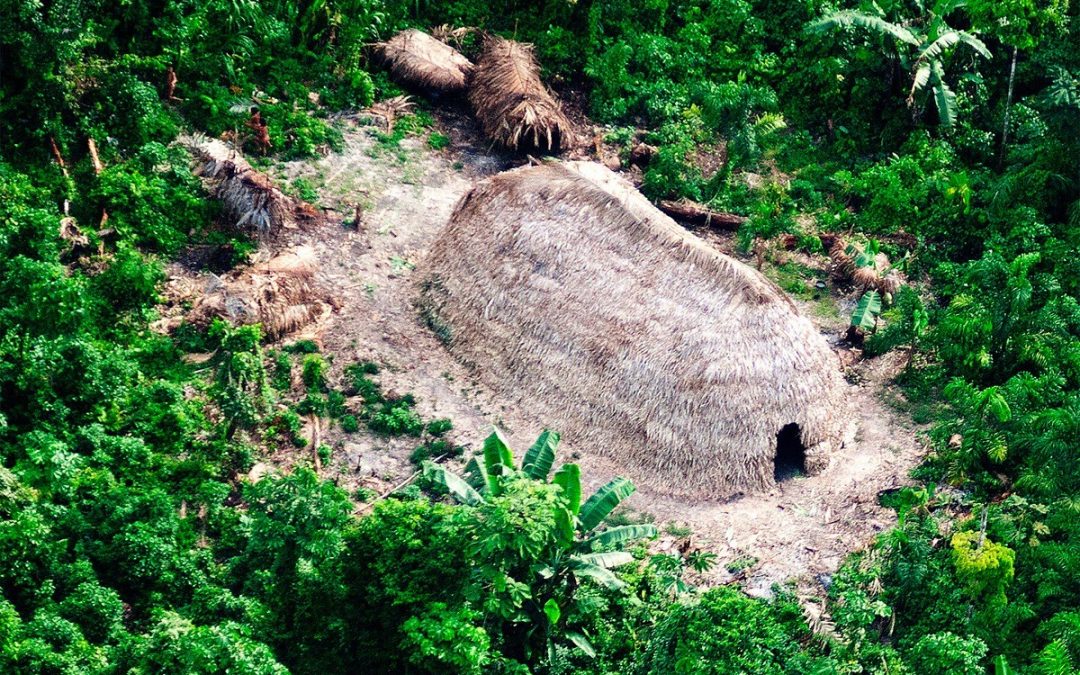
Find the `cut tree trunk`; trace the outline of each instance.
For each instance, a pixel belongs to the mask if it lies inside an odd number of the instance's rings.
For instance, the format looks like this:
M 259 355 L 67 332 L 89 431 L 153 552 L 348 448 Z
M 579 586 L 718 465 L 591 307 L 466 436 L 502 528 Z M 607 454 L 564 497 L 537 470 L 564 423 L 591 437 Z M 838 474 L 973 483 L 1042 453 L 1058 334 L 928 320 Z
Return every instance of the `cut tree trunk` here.
M 698 203 L 686 199 L 677 201 L 661 200 L 658 205 L 661 210 L 674 218 L 727 230 L 736 230 L 747 221 L 746 217 L 730 213 L 714 211 Z
M 1011 62 L 1008 86 L 1007 100 L 1006 100 L 1003 123 L 1003 130 L 998 162 L 999 168 L 1003 163 L 1007 144 L 1008 132 L 1009 112 L 1014 91 L 1015 74 L 1017 59 L 1018 49 L 1014 46 Z

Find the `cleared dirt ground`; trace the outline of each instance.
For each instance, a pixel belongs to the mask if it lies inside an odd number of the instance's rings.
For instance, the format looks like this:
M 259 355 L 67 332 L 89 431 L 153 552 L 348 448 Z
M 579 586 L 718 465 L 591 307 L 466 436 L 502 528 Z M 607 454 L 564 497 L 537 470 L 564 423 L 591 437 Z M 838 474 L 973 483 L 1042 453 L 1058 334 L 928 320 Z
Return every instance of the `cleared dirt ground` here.
M 494 423 L 505 430 L 518 448 L 525 448 L 550 421 L 533 417 L 528 410 L 500 401 L 475 382 L 419 320 L 412 304 L 416 295 L 414 271 L 461 196 L 477 180 L 515 164 L 513 158 L 492 152 L 469 125 L 454 117 L 442 119 L 442 131 L 452 139 L 449 147 L 435 152 L 423 138 L 407 138 L 398 146 L 379 141 L 373 128 L 347 122 L 346 149 L 318 160 L 279 165 L 273 172 L 283 183 L 301 176 L 318 188 L 320 206 L 329 209 L 328 223 L 305 231 L 296 229 L 274 243 L 275 250 L 301 244 L 313 246 L 320 265 L 316 281 L 336 298 L 339 307 L 316 325 L 288 339 L 314 338 L 333 359 L 333 374 L 354 361 L 369 360 L 384 365 L 380 380 L 386 390 L 415 395 L 424 418 L 449 417 L 454 421 L 453 441 L 476 448 Z M 821 588 L 848 553 L 861 547 L 894 521 L 890 512 L 877 505 L 878 492 L 902 485 L 923 451 L 914 428 L 882 403 L 882 391 L 899 363 L 879 360 L 855 365 L 861 384 L 850 386 L 847 407 L 851 422 L 846 445 L 819 476 L 791 478 L 770 494 L 745 495 L 728 501 L 691 501 L 666 497 L 647 480 L 565 438 L 559 460 L 580 462 L 584 478 L 593 489 L 618 474 L 632 477 L 640 490 L 629 500 L 630 517 L 652 518 L 664 533 L 656 546 L 662 550 L 696 548 L 715 552 L 720 562 L 702 583 L 742 582 L 751 594 L 767 594 L 773 582 L 795 581 L 806 593 Z M 407 479 L 414 470 L 408 459 L 416 440 L 388 439 L 363 432 L 348 435 L 335 428 L 320 430 L 320 439 L 334 448 L 333 460 L 321 472 L 348 488 L 364 486 L 383 492 Z M 257 473 L 311 459 L 311 451 L 282 451 L 256 468 Z M 345 226 L 359 202 L 365 214 L 359 231 Z M 840 329 L 835 321 L 823 328 L 833 344 Z M 708 236 L 715 247 L 729 249 L 729 238 Z M 175 265 L 174 276 L 192 275 Z M 209 282 L 207 276 L 187 282 Z

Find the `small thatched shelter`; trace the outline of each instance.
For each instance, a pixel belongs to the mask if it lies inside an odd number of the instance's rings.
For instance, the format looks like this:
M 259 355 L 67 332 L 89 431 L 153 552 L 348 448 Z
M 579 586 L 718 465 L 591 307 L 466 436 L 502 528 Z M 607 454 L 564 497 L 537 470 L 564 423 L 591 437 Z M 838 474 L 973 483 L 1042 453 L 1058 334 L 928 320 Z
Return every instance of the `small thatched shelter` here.
M 474 65 L 464 56 L 452 47 L 417 29 L 410 29 L 401 32 L 378 46 L 379 53 L 394 79 L 406 85 L 443 92 L 460 92 L 465 89 Z
M 473 188 L 461 201 L 421 269 L 419 311 L 452 352 L 501 396 L 516 399 L 586 451 L 604 454 L 628 469 L 631 478 L 669 493 L 721 497 L 770 486 L 790 473 L 819 471 L 827 462 L 830 450 L 841 443 L 842 391 L 838 360 L 815 328 L 780 289 L 752 268 L 721 254 L 662 214 L 621 178 L 598 164 L 573 162 L 526 167 L 499 174 Z
M 225 216 L 238 229 L 252 231 L 261 237 L 275 233 L 282 227 L 294 223 L 297 217 L 314 218 L 315 212 L 311 206 L 290 197 L 277 188 L 268 176 L 253 169 L 240 152 L 222 141 L 195 134 L 178 137 L 177 142 L 191 153 L 196 161 L 195 174 L 203 177 L 210 183 L 213 196 L 222 201 Z
M 485 132 L 489 137 L 511 149 L 532 149 L 555 153 L 573 144 L 573 126 L 563 112 L 560 104 L 539 78 L 540 68 L 531 45 L 508 40 L 490 35 L 486 40 L 470 86 L 469 99 Z
M 264 335 L 273 340 L 303 328 L 329 312 L 331 308 L 329 297 L 315 286 L 314 278 L 318 265 L 311 247 L 299 247 L 294 250 L 238 270 L 221 277 L 214 276 L 194 305 L 187 318 L 195 326 L 206 326 L 215 318 L 222 318 L 235 325 L 261 324 Z

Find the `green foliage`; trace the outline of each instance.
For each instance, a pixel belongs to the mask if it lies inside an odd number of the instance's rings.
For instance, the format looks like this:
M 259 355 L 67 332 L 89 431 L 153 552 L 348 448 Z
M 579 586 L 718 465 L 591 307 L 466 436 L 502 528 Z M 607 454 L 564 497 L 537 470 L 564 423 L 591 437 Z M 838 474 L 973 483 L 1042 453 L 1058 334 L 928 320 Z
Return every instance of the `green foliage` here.
M 288 353 L 284 351 L 273 350 L 268 353 L 269 360 L 273 363 L 273 373 L 271 377 L 271 384 L 278 392 L 286 392 L 290 390 L 292 385 L 292 379 L 291 375 L 292 367 L 292 362 Z
M 447 135 L 437 132 L 432 132 L 428 137 L 428 146 L 434 150 L 440 150 L 444 149 L 450 145 L 451 141 Z
M 957 532 L 951 539 L 958 579 L 965 584 L 972 599 L 990 609 L 998 608 L 1007 602 L 1005 591 L 1014 574 L 1015 552 L 1004 545 L 991 541 L 979 532 Z
M 980 39 L 970 32 L 953 29 L 945 23 L 946 15 L 959 6 L 949 0 L 939 0 L 932 7 L 923 10 L 928 15 L 921 20 L 892 23 L 880 16 L 849 10 L 835 12 L 807 25 L 810 31 L 820 31 L 837 28 L 857 27 L 890 36 L 906 47 L 900 51 L 901 62 L 912 71 L 912 83 L 907 101 L 909 107 L 913 105 L 915 95 L 927 87 L 931 90 L 941 126 L 950 127 L 956 122 L 957 108 L 956 95 L 944 80 L 944 60 L 946 53 L 959 45 L 965 45 L 983 58 L 991 58 L 990 52 Z M 913 25 L 918 25 L 918 34 L 913 29 Z
M 978 638 L 964 638 L 950 632 L 928 634 L 919 639 L 911 649 L 908 658 L 914 672 L 939 673 L 946 675 L 980 675 L 986 671 L 981 663 L 987 652 L 987 646 Z
M 348 433 L 354 433 L 358 431 L 360 427 L 359 422 L 354 415 L 343 415 L 340 420 L 342 430 Z
M 770 674 L 819 672 L 836 672 L 837 664 L 814 650 L 801 650 L 800 643 L 810 637 L 797 603 L 791 596 L 782 595 L 771 603 L 751 598 L 732 588 L 720 587 L 704 593 L 699 598 L 674 604 L 654 629 L 635 672 L 652 674 L 671 673 L 717 674 L 739 672 Z
M 329 366 L 325 359 L 320 355 L 316 353 L 306 355 L 303 360 L 302 367 L 302 379 L 309 391 L 323 391 L 326 387 L 326 374 Z
M 313 340 L 307 339 L 299 340 L 284 347 L 283 350 L 288 353 L 295 354 L 317 354 L 319 350 L 318 346 Z
M 479 588 L 490 589 L 480 596 L 473 591 L 465 596 L 482 603 L 485 613 L 503 623 L 502 634 L 515 636 L 515 642 L 506 645 L 505 655 L 536 663 L 553 654 L 559 637 L 591 657 L 594 650 L 582 627 L 589 605 L 578 598 L 578 590 L 591 584 L 615 594 L 626 586 L 613 569 L 634 561 L 632 554 L 612 549 L 626 542 L 656 536 L 657 530 L 653 525 L 636 525 L 596 531 L 606 515 L 635 490 L 627 479 L 615 478 L 582 504 L 578 466 L 564 465 L 548 480 L 559 440 L 558 434 L 546 429 L 526 453 L 524 462 L 519 468 L 502 433 L 496 428 L 484 443 L 483 457 L 470 460 L 468 481 L 430 462 L 424 466 L 424 478 L 445 490 L 458 501 L 477 509 L 477 519 L 468 526 L 473 543 L 467 551 L 479 566 L 476 572 Z
M 425 425 L 419 414 L 414 411 L 412 399 L 403 398 L 377 404 L 370 409 L 368 421 L 368 425 L 373 431 L 389 435 L 405 435 L 418 436 L 422 431 Z
M 867 332 L 873 332 L 876 328 L 878 316 L 882 313 L 882 300 L 879 292 L 871 290 L 864 293 L 860 298 L 851 316 L 851 325 Z
M 233 328 L 223 321 L 216 319 L 208 331 L 208 337 L 217 343 L 214 359 L 217 365 L 214 383 L 211 393 L 228 422 L 227 437 L 231 438 L 237 429 L 253 427 L 267 410 L 269 389 L 261 344 L 261 331 L 257 325 Z
M 0 31 L 0 647 L 3 672 L 693 672 L 1070 672 L 1080 665 L 1080 528 L 1075 440 L 1080 432 L 1080 170 L 1080 92 L 1075 5 L 1026 1 L 828 6 L 760 0 L 515 3 L 254 2 L 249 0 L 171 3 L 29 2 L 9 3 Z M 591 118 L 617 125 L 619 147 L 640 139 L 660 148 L 642 173 L 650 197 L 686 197 L 750 216 L 739 243 L 791 232 L 805 251 L 819 229 L 873 237 L 914 283 L 881 312 L 866 355 L 907 345 L 910 358 L 900 380 L 934 451 L 917 475 L 950 484 L 948 490 L 920 487 L 892 495 L 900 523 L 845 563 L 828 588 L 836 639 L 813 639 L 786 593 L 767 604 L 721 588 L 691 599 L 684 573 L 713 564 L 708 554 L 658 555 L 620 550 L 654 531 L 615 509 L 631 487 L 618 479 L 583 501 L 580 470 L 571 463 L 552 472 L 556 436 L 546 433 L 518 464 L 505 441 L 495 436 L 465 478 L 441 473 L 441 489 L 465 505 L 432 503 L 411 486 L 358 519 L 347 496 L 309 472 L 244 481 L 260 451 L 252 439 L 306 445 L 298 410 L 417 439 L 416 460 L 457 454 L 448 421 L 420 419 L 411 397 L 389 395 L 372 363 L 346 367 L 344 391 L 337 391 L 311 341 L 263 355 L 257 328 L 184 326 L 168 339 L 149 330 L 168 258 L 191 244 L 231 245 L 235 263 L 254 245 L 213 228 L 216 211 L 173 139 L 180 128 L 234 136 L 252 152 L 261 152 L 245 124 L 254 105 L 269 125 L 272 156 L 294 159 L 342 147 L 329 113 L 400 93 L 381 70 L 369 75 L 365 47 L 404 26 L 446 24 L 501 31 L 535 43 L 549 83 L 583 85 Z M 447 142 L 424 110 L 401 121 L 385 145 L 419 134 L 436 150 Z M 305 399 L 272 411 L 270 387 L 289 396 L 293 354 L 300 354 Z M 813 298 L 805 270 L 782 270 L 785 290 Z M 952 521 L 966 511 L 987 514 L 978 534 Z M 86 236 L 85 246 L 57 237 L 61 222 Z M 804 29 L 824 12 L 832 12 L 827 35 Z M 213 352 L 209 364 L 187 365 L 180 352 Z M 98 174 L 88 155 L 92 138 L 105 168 Z M 363 399 L 355 415 L 346 415 L 345 393 Z M 446 343 L 453 335 L 431 315 L 424 316 Z M 928 123 L 921 111 L 933 99 L 940 123 Z M 310 200 L 314 185 L 294 185 Z

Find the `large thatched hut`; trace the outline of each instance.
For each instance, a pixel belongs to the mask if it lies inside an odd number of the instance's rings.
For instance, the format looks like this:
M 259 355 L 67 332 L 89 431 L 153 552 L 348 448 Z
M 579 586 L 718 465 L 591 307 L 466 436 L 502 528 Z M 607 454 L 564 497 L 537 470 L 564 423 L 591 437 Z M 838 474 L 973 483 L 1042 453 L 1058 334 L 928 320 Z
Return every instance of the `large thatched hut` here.
M 557 153 L 573 144 L 573 130 L 558 101 L 540 79 L 540 68 L 531 45 L 508 40 L 495 36 L 488 36 L 474 72 L 469 92 L 469 99 L 486 134 L 494 140 L 513 150 L 526 149 Z
M 843 393 L 837 359 L 818 332 L 782 291 L 758 272 L 718 252 L 673 222 L 618 176 L 595 163 L 548 163 L 504 172 L 478 185 L 463 197 L 422 268 L 419 306 L 425 319 L 455 355 L 500 395 L 520 401 L 587 451 L 604 454 L 625 468 L 632 479 L 668 493 L 722 497 L 767 487 L 794 470 L 812 473 L 826 465 L 830 451 L 841 442 L 839 399 Z
M 408 29 L 397 34 L 378 46 L 379 53 L 395 80 L 407 85 L 442 92 L 460 92 L 464 90 L 474 66 L 466 57 L 450 46 L 417 29 Z

